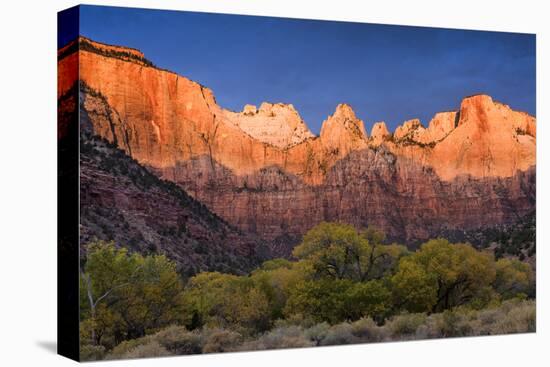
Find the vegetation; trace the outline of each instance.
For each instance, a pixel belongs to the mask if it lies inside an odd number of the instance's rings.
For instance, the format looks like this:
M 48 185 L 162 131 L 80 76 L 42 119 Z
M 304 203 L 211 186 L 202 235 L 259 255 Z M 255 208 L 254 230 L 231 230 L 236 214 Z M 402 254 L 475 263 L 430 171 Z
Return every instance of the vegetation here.
M 213 227 L 219 230 L 220 223 L 225 223 L 220 217 L 208 210 L 206 206 L 199 201 L 195 200 L 173 182 L 159 178 L 145 168 L 140 165 L 132 158 L 127 155 L 113 143 L 99 137 L 82 133 L 80 141 L 81 145 L 81 155 L 87 159 L 92 159 L 97 161 L 100 168 L 116 176 L 125 176 L 129 177 L 133 184 L 143 191 L 148 191 L 153 188 L 160 187 L 170 194 L 176 197 L 183 207 L 188 207 L 208 220 L 208 225 Z M 95 91 L 86 86 L 82 89 L 91 94 Z
M 136 62 L 141 63 L 146 66 L 154 67 L 154 64 L 149 60 L 144 57 L 137 54 L 125 51 L 118 51 L 114 49 L 110 48 L 102 47 L 97 47 L 91 42 L 83 38 L 80 38 L 79 43 L 79 49 L 82 50 L 96 53 L 104 56 L 116 58 L 123 60 Z
M 171 324 L 180 322 L 183 308 L 182 295 L 183 288 L 180 278 L 175 269 L 175 264 L 162 255 L 143 256 L 138 253 L 128 254 L 127 249 L 116 249 L 113 244 L 100 241 L 89 245 L 86 262 L 81 271 L 80 313 L 82 318 L 81 331 L 84 341 L 89 340 L 91 345 L 101 345 L 107 348 L 112 347 L 124 340 L 141 337 L 150 332 Z
M 500 306 L 494 306 L 481 310 L 474 310 L 462 307 L 454 310 L 429 315 L 416 313 L 412 314 L 405 313 L 393 316 L 387 320 L 385 324 L 379 325 L 370 318 L 362 318 L 354 322 L 347 321 L 332 325 L 321 323 L 313 325 L 301 324 L 276 326 L 271 330 L 253 337 L 246 337 L 237 332 L 230 330 L 204 328 L 199 330 L 190 331 L 181 326 L 173 326 L 144 337 L 123 342 L 108 352 L 103 347 L 86 345 L 81 348 L 82 359 L 89 360 L 152 357 L 174 355 L 272 349 L 310 347 L 315 346 L 338 345 L 406 340 L 522 333 L 535 331 L 535 302 L 516 300 L 504 301 Z
M 91 195 L 83 196 L 80 221 L 81 225 L 82 253 L 86 252 L 86 243 L 96 240 L 115 241 L 117 245 L 124 247 L 131 251 L 139 251 L 142 255 L 162 253 L 178 263 L 177 271 L 181 277 L 188 277 L 205 270 L 229 273 L 245 274 L 256 268 L 269 257 L 268 248 L 252 236 L 247 236 L 212 212 L 203 204 L 189 195 L 173 182 L 160 179 L 107 140 L 86 134 L 81 131 L 80 148 L 80 165 L 91 175 L 81 181 L 82 192 L 90 193 L 104 188 L 120 190 L 128 198 L 138 193 L 144 205 L 133 206 L 131 210 L 127 210 L 112 202 L 101 200 Z M 174 210 L 176 214 L 168 220 L 163 214 L 163 210 Z M 247 256 L 243 256 L 239 249 L 245 246 L 251 246 Z M 113 182 L 104 181 L 105 176 Z M 207 237 L 200 233 L 208 233 Z
M 119 51 L 106 45 L 108 47 L 98 47 L 91 42 L 84 38 L 79 38 L 78 43 L 76 40 L 67 46 L 63 51 L 58 54 L 58 61 L 60 61 L 71 54 L 80 50 L 82 50 L 95 53 L 100 55 L 138 63 L 145 66 L 154 67 L 156 66 L 149 60 L 139 54 L 121 50 Z
M 96 242 L 89 245 L 83 262 L 81 278 L 81 311 L 82 355 L 85 359 L 121 358 L 313 346 L 457 336 L 482 335 L 535 331 L 535 301 L 527 299 L 535 278 L 529 264 L 510 258 L 495 259 L 491 252 L 478 250 L 467 244 L 453 244 L 444 239 L 434 239 L 423 244 L 418 251 L 412 253 L 399 244 L 384 245 L 384 234 L 372 228 L 359 232 L 349 225 L 333 223 L 322 223 L 308 232 L 292 254 L 296 261 L 276 259 L 265 262 L 249 275 L 243 276 L 206 271 L 187 279 L 181 278 L 172 262 L 162 255 L 144 256 L 116 248 L 112 243 Z
M 534 211 L 519 219 L 514 225 L 503 225 L 495 227 L 466 231 L 450 231 L 444 235 L 455 240 L 466 241 L 472 244 L 477 248 L 490 248 L 494 249 L 496 259 L 508 256 L 513 256 L 522 260 L 528 260 L 535 257 L 536 253 L 536 214 Z

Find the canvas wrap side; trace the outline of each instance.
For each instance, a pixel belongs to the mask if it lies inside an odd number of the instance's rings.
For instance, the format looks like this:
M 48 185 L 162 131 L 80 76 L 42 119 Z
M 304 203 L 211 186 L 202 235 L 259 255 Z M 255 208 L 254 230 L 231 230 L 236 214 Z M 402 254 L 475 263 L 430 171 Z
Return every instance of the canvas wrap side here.
M 57 201 L 58 209 L 58 248 L 57 252 L 58 270 L 57 299 L 58 305 L 57 310 L 57 350 L 59 354 L 74 360 L 79 360 L 79 193 L 79 163 L 78 84 L 78 56 L 75 56 L 75 67 L 58 74 L 58 88 L 61 93 L 61 79 L 74 80 L 74 86 L 58 97 L 58 153 L 57 157 L 58 171 L 58 197 Z M 58 48 L 62 47 L 68 41 L 77 39 L 79 31 L 79 7 L 74 7 L 58 13 Z

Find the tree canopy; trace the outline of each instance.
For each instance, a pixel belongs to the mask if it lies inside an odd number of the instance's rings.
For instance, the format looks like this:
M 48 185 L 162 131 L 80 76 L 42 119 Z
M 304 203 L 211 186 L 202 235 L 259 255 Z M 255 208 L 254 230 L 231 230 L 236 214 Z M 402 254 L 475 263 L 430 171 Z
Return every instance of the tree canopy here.
M 407 253 L 405 246 L 393 245 L 382 245 L 385 235 L 371 227 L 362 233 L 357 231 L 352 225 L 333 223 L 321 223 L 306 233 L 301 244 L 294 249 L 293 256 L 301 260 L 310 262 L 318 277 L 329 277 L 335 279 L 349 279 L 355 281 L 364 281 L 381 278 L 388 272 L 399 257 Z
M 102 338 L 107 338 L 106 343 L 143 336 L 148 332 L 181 320 L 182 300 L 183 287 L 174 262 L 161 255 L 143 256 L 138 253 L 129 254 L 125 248 L 117 249 L 113 243 L 99 241 L 88 244 L 86 257 L 81 273 L 81 319 L 86 320 L 82 329 L 95 344 L 102 342 Z

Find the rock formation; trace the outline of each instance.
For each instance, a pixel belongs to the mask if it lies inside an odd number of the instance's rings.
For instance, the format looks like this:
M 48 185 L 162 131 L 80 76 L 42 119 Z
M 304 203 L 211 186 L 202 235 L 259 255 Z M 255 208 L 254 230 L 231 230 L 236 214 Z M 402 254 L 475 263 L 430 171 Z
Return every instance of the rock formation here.
M 248 272 L 256 267 L 264 260 L 270 257 L 269 251 L 257 238 L 242 233 L 225 222 L 172 183 L 160 180 L 122 152 L 110 146 L 100 139 L 82 135 L 80 161 L 80 241 L 84 246 L 81 251 L 86 251 L 85 245 L 95 239 L 113 241 L 131 250 L 146 253 L 162 253 L 174 260 L 183 274 L 192 275 L 201 271 L 217 271 L 241 274 Z
M 374 223 L 396 238 L 412 240 L 426 238 L 446 229 L 464 229 L 480 226 L 512 222 L 534 208 L 536 127 L 534 117 L 494 101 L 489 96 L 481 95 L 464 98 L 458 111 L 437 113 L 425 129 L 419 120 L 408 120 L 391 135 L 383 122 L 374 124 L 369 139 L 362 121 L 357 118 L 349 105 L 341 103 L 323 123 L 319 138 L 313 136 L 292 105 L 263 103 L 259 108 L 247 104 L 241 113 L 229 111 L 217 105 L 212 90 L 182 76 L 154 67 L 139 54 L 119 47 L 111 52 L 107 46 L 87 40 L 87 46 L 79 50 L 79 70 L 82 89 L 80 102 L 89 117 L 89 130 L 115 144 L 160 177 L 173 181 L 231 224 L 274 242 L 286 236 L 298 237 L 321 220 L 342 220 L 361 226 Z M 74 67 L 73 53 L 59 58 L 60 71 Z M 76 81 L 61 81 L 59 87 L 68 89 Z M 99 97 L 106 103 L 96 103 Z
M 241 113 L 236 113 L 227 110 L 223 110 L 224 116 L 228 121 L 238 127 L 243 131 L 259 141 L 273 145 L 279 148 L 286 148 L 301 143 L 307 139 L 314 137 L 292 104 L 287 105 L 282 103 L 274 104 L 263 102 L 258 110 L 254 105 L 246 105 Z
M 373 145 L 378 146 L 387 140 L 391 138 L 391 134 L 388 130 L 386 125 L 385 122 L 375 122 L 371 130 L 371 140 Z
M 320 140 L 321 144 L 325 149 L 330 150 L 337 151 L 340 156 L 345 156 L 352 151 L 366 148 L 367 142 L 367 135 L 364 126 L 363 121 L 359 120 L 356 116 L 350 105 L 346 104 L 339 104 L 336 108 L 335 112 L 324 121 L 320 133 Z

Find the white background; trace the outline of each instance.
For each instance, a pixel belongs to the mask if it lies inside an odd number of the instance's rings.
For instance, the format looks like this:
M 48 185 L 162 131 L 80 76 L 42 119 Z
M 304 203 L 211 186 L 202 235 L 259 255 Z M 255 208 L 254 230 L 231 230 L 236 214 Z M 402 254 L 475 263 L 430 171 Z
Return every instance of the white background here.
M 75 363 L 55 354 L 56 320 L 56 12 L 77 3 L 70 1 L 30 1 L 4 0 L 0 15 L 0 288 L 0 366 L 64 366 Z M 118 1 L 93 1 L 102 4 L 324 19 L 537 33 L 538 210 L 537 237 L 538 269 L 537 334 L 321 348 L 296 350 L 182 357 L 116 362 L 105 362 L 105 366 L 142 366 L 154 364 L 158 366 L 276 366 L 395 365 L 403 363 L 409 366 L 550 366 L 549 287 L 549 218 L 546 209 L 550 203 L 549 196 L 545 189 L 548 184 L 550 137 L 548 125 L 549 77 L 550 72 L 548 10 L 545 6 L 546 1 L 431 1 L 365 1 L 337 0 L 326 2 L 311 0 L 274 0 Z

